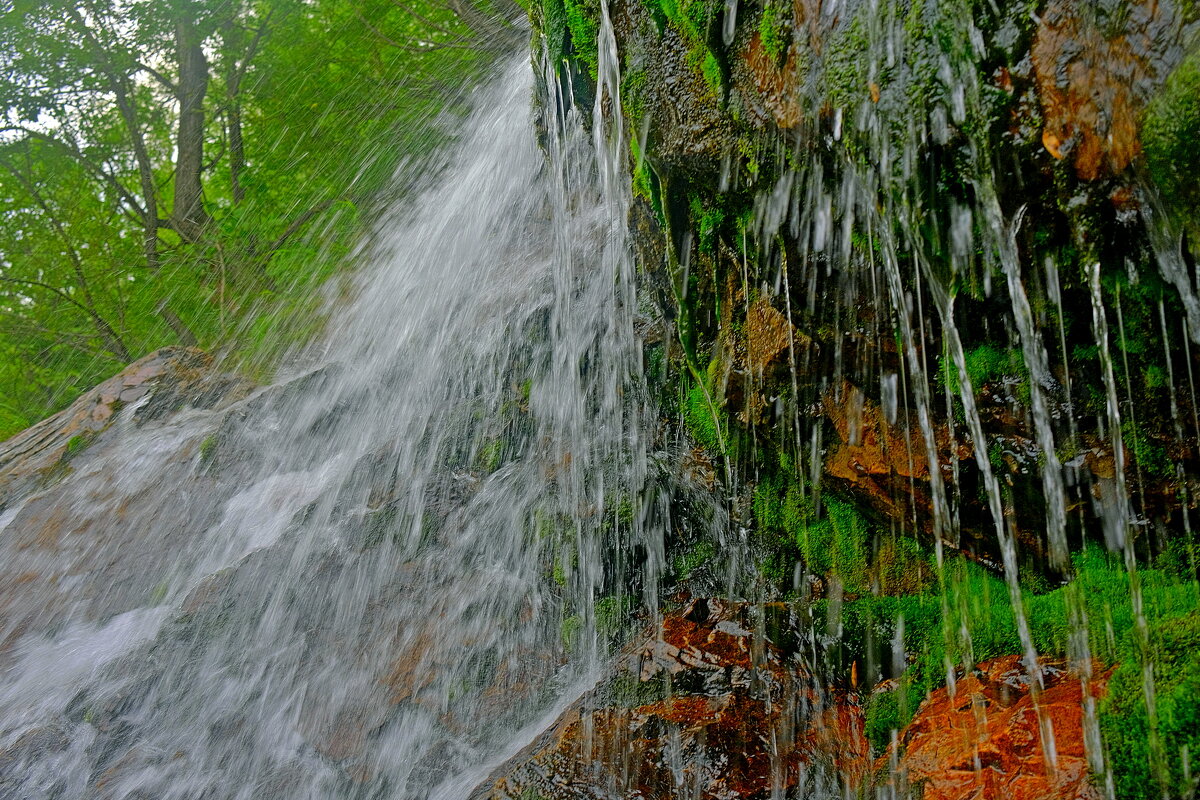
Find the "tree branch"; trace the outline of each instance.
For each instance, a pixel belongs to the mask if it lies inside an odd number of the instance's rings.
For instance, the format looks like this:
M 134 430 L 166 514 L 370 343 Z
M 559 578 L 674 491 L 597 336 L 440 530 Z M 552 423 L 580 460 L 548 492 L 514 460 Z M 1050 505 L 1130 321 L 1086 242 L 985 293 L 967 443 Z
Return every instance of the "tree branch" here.
M 393 0 L 393 3 L 430 28 L 453 38 L 452 42 L 439 43 L 435 46 L 423 47 L 417 47 L 407 43 L 399 42 L 381 31 L 366 18 L 358 7 L 354 7 L 355 14 L 366 27 L 380 40 L 394 47 L 415 52 L 426 52 L 436 49 L 455 48 L 470 49 L 464 44 L 465 38 L 430 20 L 399 0 Z
M 282 234 L 268 245 L 267 254 L 268 258 L 281 247 L 306 224 L 318 215 L 332 207 L 335 203 L 345 198 L 331 198 L 307 210 L 289 224 Z
M 99 167 L 75 145 L 44 132 L 20 125 L 12 125 L 0 129 L 0 133 L 15 131 L 23 133 L 28 137 L 40 140 L 59 149 L 74 160 L 85 170 L 103 182 L 119 196 L 138 216 L 144 224 L 147 213 L 134 195 L 112 175 Z
M 146 72 L 151 75 L 154 79 L 173 94 L 177 92 L 177 85 L 166 76 L 157 70 L 139 61 L 134 61 L 135 64 L 139 70 Z

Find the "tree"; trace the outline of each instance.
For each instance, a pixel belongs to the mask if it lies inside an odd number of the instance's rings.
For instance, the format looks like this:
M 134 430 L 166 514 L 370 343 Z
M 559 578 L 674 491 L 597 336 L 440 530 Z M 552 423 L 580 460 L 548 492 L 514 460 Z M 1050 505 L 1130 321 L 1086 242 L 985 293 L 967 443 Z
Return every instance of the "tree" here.
M 443 120 L 463 109 L 464 87 L 478 78 L 496 54 L 526 35 L 512 22 L 521 12 L 510 0 L 177 0 L 19 0 L 0 14 L 0 98 L 5 110 L 0 143 L 0 350 L 9 361 L 0 393 L 0 437 L 38 419 L 132 358 L 170 342 L 234 348 L 260 361 L 315 329 L 315 285 L 335 272 L 394 185 L 393 172 L 401 158 L 418 158 L 447 139 Z

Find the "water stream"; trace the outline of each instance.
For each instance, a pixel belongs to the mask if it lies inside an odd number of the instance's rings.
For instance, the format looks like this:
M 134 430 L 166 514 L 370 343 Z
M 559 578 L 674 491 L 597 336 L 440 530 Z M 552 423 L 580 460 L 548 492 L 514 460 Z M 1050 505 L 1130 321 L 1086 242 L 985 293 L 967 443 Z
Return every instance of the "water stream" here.
M 619 607 L 634 569 L 648 588 L 661 561 L 661 522 L 643 502 L 657 473 L 651 455 L 625 218 L 622 153 L 608 149 L 600 120 L 595 145 L 582 114 L 559 99 L 547 109 L 548 149 L 543 153 L 534 137 L 531 70 L 525 55 L 479 96 L 461 137 L 363 251 L 353 301 L 336 310 L 329 337 L 301 359 L 303 369 L 221 412 L 187 412 L 162 425 L 133 426 L 136 403 L 120 411 L 121 451 L 95 445 L 75 458 L 66 480 L 3 514 L 9 530 L 43 530 L 42 541 L 5 535 L 2 558 L 31 578 L 21 597 L 6 608 L 0 701 L 0 796 L 28 798 L 125 797 L 163 798 L 456 797 L 585 688 L 612 634 L 596 617 Z M 48 534 L 39 512 L 52 506 L 63 530 Z

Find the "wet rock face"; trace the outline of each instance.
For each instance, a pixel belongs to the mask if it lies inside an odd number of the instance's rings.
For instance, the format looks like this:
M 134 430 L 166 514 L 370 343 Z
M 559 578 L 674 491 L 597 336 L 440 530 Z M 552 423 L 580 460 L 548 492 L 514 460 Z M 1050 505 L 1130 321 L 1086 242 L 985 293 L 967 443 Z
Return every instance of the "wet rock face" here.
M 932 534 L 935 500 L 945 497 L 947 541 L 972 557 L 998 564 L 1000 551 L 986 473 L 994 474 L 1023 564 L 1057 580 L 1063 565 L 1045 539 L 1099 542 L 1114 508 L 1112 438 L 1089 273 L 1098 262 L 1103 324 L 1123 410 L 1124 477 L 1144 530 L 1161 530 L 1138 547 L 1152 559 L 1168 537 L 1196 541 L 1186 515 L 1196 509 L 1200 440 L 1186 375 L 1200 368 L 1192 269 L 1196 253 L 1194 136 L 1200 72 L 1194 4 L 1135 0 L 960 3 L 653 0 L 613 0 L 611 9 L 622 78 L 621 103 L 631 141 L 636 246 L 667 325 L 667 358 L 684 378 L 678 399 L 685 425 L 715 461 L 727 458 L 749 493 L 764 476 L 821 487 L 868 510 L 880 525 Z M 984 441 L 973 442 L 949 341 L 959 340 Z M 694 397 L 712 398 L 714 407 L 690 408 Z
M 59 628 L 75 615 L 97 623 L 138 609 L 162 593 L 163 572 L 177 554 L 195 546 L 199 533 L 221 515 L 219 502 L 237 491 L 237 475 L 219 486 L 203 469 L 212 449 L 203 444 L 209 431 L 201 424 L 193 430 L 174 419 L 184 407 L 215 412 L 249 395 L 251 384 L 213 369 L 211 356 L 191 348 L 172 347 L 151 353 L 81 397 L 70 407 L 0 444 L 0 547 L 0 664 L 7 664 L 12 646 L 24 636 Z M 144 526 L 151 519 L 159 523 L 152 536 Z M 206 497 L 199 489 L 211 489 L 214 495 Z
M 978 797 L 1097 799 L 1103 796 L 1092 783 L 1084 741 L 1084 686 L 1079 676 L 1067 672 L 1063 663 L 1042 663 L 1043 686 L 1035 703 L 1031 678 L 1017 655 L 984 662 L 957 683 L 954 693 L 945 688 L 935 691 L 918 710 L 913 721 L 900 735 L 897 780 L 922 789 L 923 800 L 967 800 Z M 1089 682 L 1092 697 L 1102 696 L 1106 674 Z M 1053 735 L 1053 747 L 1045 747 L 1043 730 Z
M 881 792 L 927 800 L 963 800 L 990 797 L 1090 800 L 1101 796 L 1092 784 L 1084 748 L 1082 680 L 1059 663 L 1042 663 L 1043 684 L 1035 706 L 1030 677 L 1016 655 L 987 661 L 957 681 L 954 693 L 944 687 L 932 693 L 886 753 L 872 753 L 864 735 L 864 714 L 859 695 L 823 688 L 790 649 L 803 640 L 795 610 L 781 604 L 763 607 L 701 599 L 664 618 L 658 631 L 626 651 L 597 687 L 561 716 L 555 725 L 473 792 L 472 800 L 655 798 L 768 798 L 783 790 L 806 796 L 853 796 Z M 1093 697 L 1102 694 L 1105 674 L 1089 682 Z M 1043 745 L 1052 730 L 1054 747 Z
M 694 56 L 683 36 L 669 25 L 660 27 L 641 2 L 626 2 L 613 6 L 613 24 L 619 40 L 630 46 L 624 54 L 624 82 L 622 88 L 627 106 L 641 111 L 631 121 L 635 127 L 630 134 L 647 142 L 647 150 L 665 173 L 672 170 L 701 179 L 716 179 L 723 157 L 735 143 L 734 127 L 721 108 L 720 90 L 707 84 L 702 76 L 690 63 Z
M 195 348 L 169 347 L 150 353 L 82 396 L 69 407 L 0 444 L 0 509 L 7 502 L 41 482 L 53 481 L 54 473 L 85 448 L 90 448 L 99 436 L 116 422 L 116 414 L 124 407 L 144 400 L 134 412 L 133 421 L 138 426 L 189 406 L 202 409 L 220 408 L 247 396 L 253 387 L 248 381 L 213 370 L 213 357 Z
M 478 624 L 479 604 L 463 602 L 463 581 L 480 581 L 481 571 L 457 571 L 453 557 L 473 544 L 463 535 L 487 475 L 460 467 L 432 475 L 420 493 L 424 515 L 414 516 L 402 496 L 413 484 L 397 477 L 391 442 L 378 441 L 335 470 L 327 450 L 278 447 L 282 419 L 295 421 L 306 430 L 356 422 L 361 395 L 349 391 L 309 416 L 297 411 L 297 399 L 336 393 L 342 373 L 330 365 L 262 390 L 217 371 L 209 355 L 177 347 L 147 357 L 82 397 L 74 406 L 0 446 L 0 725 L 0 797 L 151 798 L 182 791 L 192 796 L 231 797 L 243 790 L 248 773 L 262 797 L 364 797 L 387 789 L 409 798 L 427 790 L 395 789 L 400 780 L 425 788 L 441 783 L 468 751 L 499 731 L 520 726 L 554 691 L 550 679 L 562 665 L 556 617 L 548 636 L 524 627 L 539 597 L 508 582 L 491 594 L 510 604 L 496 625 Z M 473 627 L 446 622 L 471 616 Z
M 1176 10 L 1170 2 L 1090 3 L 1055 0 L 1044 9 L 1031 52 L 1045 121 L 1042 136 L 1044 146 L 1056 159 L 1070 158 L 1080 179 L 1090 180 L 1122 173 L 1141 152 L 1141 116 L 1148 102 L 1179 59 Z
M 845 706 L 833 705 L 817 687 L 798 654 L 751 630 L 770 616 L 783 625 L 775 639 L 786 643 L 795 623 L 783 605 L 768 609 L 702 598 L 663 619 L 658 630 L 626 651 L 598 686 L 562 715 L 553 728 L 501 769 L 472 795 L 473 800 L 539 797 L 554 800 L 570 798 L 767 798 L 775 791 L 822 787 L 836 791 L 840 780 L 855 781 L 856 758 L 866 757 L 866 746 Z M 852 768 L 839 778 L 839 766 Z

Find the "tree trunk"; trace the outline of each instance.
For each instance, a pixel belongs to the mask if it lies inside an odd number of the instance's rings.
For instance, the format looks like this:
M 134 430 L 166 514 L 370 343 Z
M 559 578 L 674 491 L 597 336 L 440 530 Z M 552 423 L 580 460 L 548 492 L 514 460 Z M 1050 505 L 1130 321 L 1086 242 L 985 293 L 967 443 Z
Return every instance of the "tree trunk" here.
M 208 65 L 196 27 L 186 5 L 176 23 L 176 43 L 179 66 L 179 77 L 176 94 L 179 104 L 179 114 L 174 198 L 172 216 L 176 230 L 188 241 L 196 241 L 210 220 L 203 206 L 201 175 L 203 167 L 203 153 L 205 120 L 203 102 L 208 86 Z
M 225 69 L 226 101 L 226 125 L 229 144 L 229 164 L 231 196 L 235 205 L 239 205 L 244 199 L 245 191 L 240 179 L 245 166 L 245 158 L 240 97 L 240 87 L 243 67 L 233 58 L 228 58 Z M 234 52 L 236 35 L 233 19 L 229 18 L 222 23 L 221 29 L 224 49 L 226 53 Z

